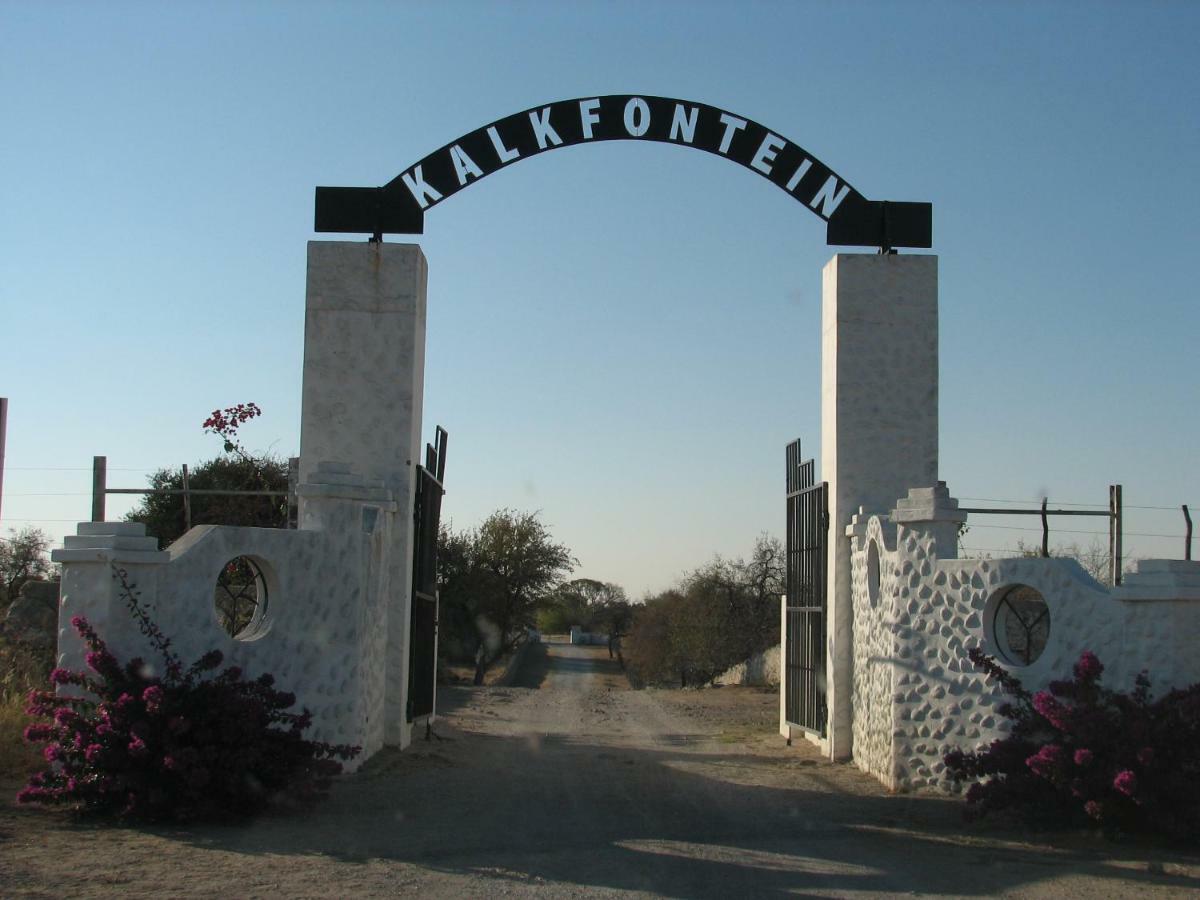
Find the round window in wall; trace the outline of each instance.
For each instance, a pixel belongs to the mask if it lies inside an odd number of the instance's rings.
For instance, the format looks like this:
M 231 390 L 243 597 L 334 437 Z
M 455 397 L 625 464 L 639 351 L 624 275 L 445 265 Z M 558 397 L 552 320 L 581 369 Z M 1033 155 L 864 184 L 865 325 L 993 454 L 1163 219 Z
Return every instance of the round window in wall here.
M 262 629 L 269 601 L 267 581 L 260 563 L 248 556 L 240 556 L 230 560 L 223 566 L 217 579 L 214 601 L 216 616 L 223 629 L 234 639 L 246 640 L 258 635 Z
M 867 560 L 867 587 L 869 600 L 872 607 L 877 607 L 879 602 L 880 582 L 880 559 L 878 543 L 873 539 L 868 543 Z
M 1027 666 L 1036 661 L 1043 653 L 1050 633 L 1051 622 L 1049 609 L 1042 595 L 1035 588 L 1018 584 L 1002 588 L 992 600 L 992 631 L 995 643 L 1002 658 L 1012 666 Z

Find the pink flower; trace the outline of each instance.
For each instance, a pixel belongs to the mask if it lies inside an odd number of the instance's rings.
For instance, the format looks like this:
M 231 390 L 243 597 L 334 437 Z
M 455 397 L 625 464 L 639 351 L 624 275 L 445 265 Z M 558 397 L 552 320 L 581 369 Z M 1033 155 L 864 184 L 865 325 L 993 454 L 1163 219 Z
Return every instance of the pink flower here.
M 1032 704 L 1037 712 L 1053 726 L 1060 729 L 1064 729 L 1064 723 L 1067 717 L 1068 711 L 1052 694 L 1046 691 L 1039 691 L 1032 697 Z
M 142 700 L 146 703 L 147 712 L 151 713 L 155 713 L 159 711 L 164 697 L 164 693 L 161 686 L 153 685 L 146 688 L 142 695 Z
M 25 729 L 23 735 L 24 739 L 28 742 L 34 742 L 47 740 L 53 735 L 53 727 L 48 724 L 37 723 L 28 725 Z
M 69 682 L 72 674 L 68 669 L 57 667 L 51 671 L 49 678 L 50 684 L 64 684 Z
M 85 751 L 85 759 L 90 764 L 94 764 L 103 749 L 101 745 L 97 744 L 89 744 Z
M 1135 773 L 1130 770 L 1121 770 L 1114 779 L 1113 784 L 1113 788 L 1119 792 L 1127 796 L 1132 797 L 1137 787 L 1137 779 Z
M 145 743 L 141 738 L 135 737 L 128 745 L 128 751 L 130 755 L 136 758 L 141 758 L 145 756 L 148 751 Z
M 62 747 L 56 743 L 50 743 L 44 748 L 43 753 L 44 758 L 49 762 L 54 762 L 62 759 L 63 755 Z
M 1035 774 L 1048 779 L 1062 764 L 1064 753 L 1063 748 L 1054 744 L 1046 744 L 1035 754 L 1026 759 L 1026 764 Z
M 1095 654 L 1091 650 L 1086 650 L 1081 655 L 1074 667 L 1074 673 L 1079 680 L 1094 680 L 1099 678 L 1104 668 Z
M 77 718 L 76 714 L 68 708 L 61 707 L 55 711 L 54 718 L 55 722 L 59 725 L 67 725 Z
M 1075 751 L 1074 757 L 1074 761 L 1077 766 L 1084 767 L 1089 765 L 1093 759 L 1093 753 L 1088 749 L 1082 748 Z
M 1102 807 L 1100 803 L 1094 800 L 1088 802 L 1084 805 L 1084 809 L 1088 816 L 1097 820 L 1101 819 L 1102 815 Z

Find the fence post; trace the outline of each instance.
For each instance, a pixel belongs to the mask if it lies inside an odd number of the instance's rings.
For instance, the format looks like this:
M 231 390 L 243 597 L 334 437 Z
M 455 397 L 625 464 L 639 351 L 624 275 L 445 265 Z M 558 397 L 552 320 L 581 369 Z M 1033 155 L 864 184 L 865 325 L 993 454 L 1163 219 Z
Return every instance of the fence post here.
M 295 530 L 298 526 L 298 511 L 297 494 L 300 465 L 300 457 L 290 457 L 288 468 L 287 516 L 286 523 L 287 528 Z
M 2 507 L 4 464 L 7 420 L 8 399 L 0 396 L 0 510 Z
M 1110 579 L 1113 586 L 1120 586 L 1122 578 L 1122 560 L 1123 556 L 1122 537 L 1122 488 L 1120 484 L 1110 485 L 1109 494 L 1110 540 Z
M 91 522 L 105 522 L 106 480 L 106 456 L 93 456 L 93 477 Z
M 1182 504 L 1182 510 L 1186 525 L 1185 548 L 1185 560 L 1191 561 L 1192 557 L 1192 543 L 1193 525 L 1187 504 Z
M 192 517 L 190 493 L 189 472 L 187 464 L 182 464 L 182 475 L 183 497 L 185 520 L 185 533 L 191 529 L 192 525 Z
M 1041 549 L 1041 555 L 1044 559 L 1049 557 L 1048 534 L 1048 524 L 1047 509 L 1048 497 L 1043 497 L 1041 503 L 1042 544 Z

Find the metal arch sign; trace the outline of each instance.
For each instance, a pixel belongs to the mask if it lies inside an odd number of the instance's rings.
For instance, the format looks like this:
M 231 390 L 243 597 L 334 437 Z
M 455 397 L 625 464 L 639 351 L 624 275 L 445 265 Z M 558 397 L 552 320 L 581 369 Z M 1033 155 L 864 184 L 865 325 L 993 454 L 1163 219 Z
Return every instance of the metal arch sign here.
M 460 137 L 411 166 L 380 188 L 316 187 L 315 232 L 390 234 L 423 234 L 425 211 L 475 182 L 514 163 L 553 149 L 600 141 L 625 140 L 653 141 L 693 148 L 727 158 L 765 178 L 827 222 L 827 243 L 834 245 L 925 248 L 932 247 L 932 208 L 930 203 L 871 201 L 854 189 L 850 183 L 802 147 L 754 121 L 702 103 L 645 95 L 611 95 L 558 101 L 510 115 Z

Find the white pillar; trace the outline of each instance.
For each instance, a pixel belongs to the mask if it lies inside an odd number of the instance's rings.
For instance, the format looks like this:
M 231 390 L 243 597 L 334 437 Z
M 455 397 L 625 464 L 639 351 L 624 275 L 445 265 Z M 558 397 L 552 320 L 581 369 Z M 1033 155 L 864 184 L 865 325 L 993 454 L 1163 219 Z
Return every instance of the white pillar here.
M 927 487 L 938 482 L 938 354 L 937 257 L 932 255 L 838 254 L 823 270 L 822 363 L 822 478 L 829 483 L 829 575 L 827 659 L 830 716 L 827 749 L 833 759 L 847 759 L 852 753 L 853 614 L 850 587 L 850 546 L 845 529 L 860 506 L 871 512 L 889 512 L 911 487 Z
M 411 582 L 414 466 L 420 462 L 426 318 L 427 265 L 420 247 L 414 244 L 309 241 L 302 404 L 300 481 L 304 484 L 320 462 L 346 463 L 366 479 L 379 479 L 398 503 L 386 570 L 387 621 L 378 623 L 387 633 L 383 739 L 390 744 L 407 745 L 410 731 L 405 722 Z

